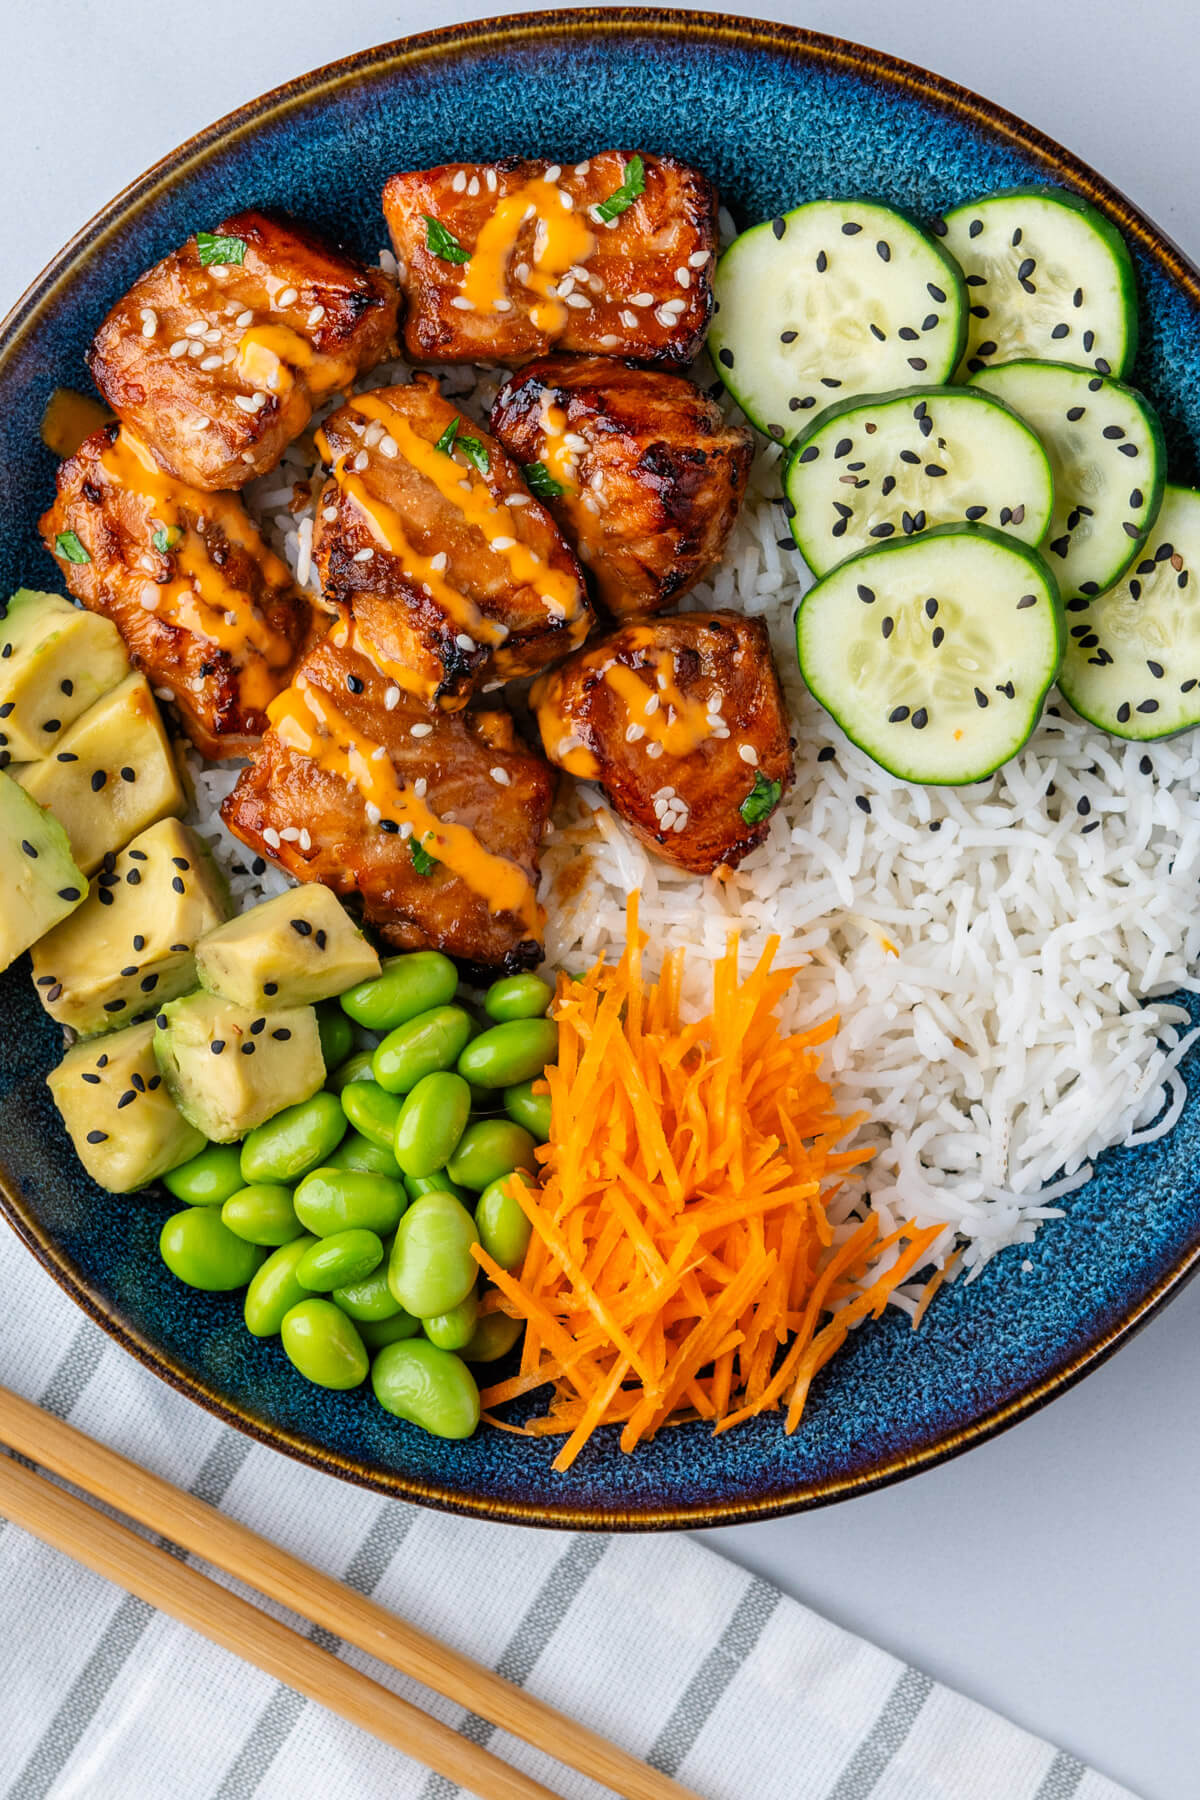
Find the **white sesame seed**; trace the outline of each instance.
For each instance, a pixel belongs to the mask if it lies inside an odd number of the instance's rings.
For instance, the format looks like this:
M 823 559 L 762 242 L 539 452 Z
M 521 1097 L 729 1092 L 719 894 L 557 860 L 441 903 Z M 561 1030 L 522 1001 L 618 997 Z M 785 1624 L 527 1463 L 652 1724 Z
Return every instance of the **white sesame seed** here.
M 185 327 L 183 335 L 189 339 L 203 337 L 209 328 L 205 320 L 194 320 Z
M 488 168 L 485 173 L 486 184 L 490 192 L 497 192 L 498 180 L 496 172 L 494 168 Z
M 157 315 L 150 309 L 144 309 L 142 315 L 142 335 L 146 338 L 152 338 L 156 333 L 158 325 Z
M 398 453 L 398 447 L 394 438 L 389 434 L 384 434 L 379 443 L 380 452 L 388 459 L 395 459 Z
M 322 509 L 322 519 L 326 522 L 330 523 L 336 520 L 338 514 L 338 510 L 336 506 L 332 505 Z
M 400 826 L 400 836 L 403 842 L 407 840 L 413 835 L 414 828 L 413 824 L 409 821 L 403 821 Z
M 385 708 L 389 711 L 394 710 L 399 702 L 402 693 L 398 686 L 392 685 L 386 691 L 384 697 Z
M 663 310 L 678 315 L 686 311 L 688 302 L 680 298 L 673 298 L 663 303 Z
M 743 743 L 738 746 L 738 756 L 747 764 L 756 766 L 758 762 L 758 755 L 754 746 L 749 743 Z
M 709 252 L 702 250 L 698 250 L 690 255 L 688 262 L 690 268 L 695 269 L 703 268 L 709 261 Z
M 601 348 L 608 349 L 612 349 L 618 347 L 621 341 L 618 335 L 610 333 L 602 335 L 599 341 Z
M 646 701 L 643 708 L 644 716 L 651 716 L 659 710 L 660 704 L 660 698 L 658 694 L 651 694 Z
M 255 462 L 256 458 L 255 452 L 251 450 L 246 450 L 241 453 L 241 460 L 247 464 L 251 464 Z
M 669 311 L 666 306 L 655 308 L 655 317 L 659 323 L 668 328 L 672 328 L 675 323 L 675 317 L 673 312 Z
M 661 743 L 655 741 L 647 742 L 646 749 L 646 755 L 652 759 L 658 759 L 663 754 L 663 747 Z
M 254 315 L 252 310 L 246 309 L 238 314 L 234 322 L 237 327 L 244 329 L 252 324 Z
M 653 305 L 654 301 L 654 295 L 647 291 L 643 291 L 630 297 L 630 305 L 641 308 L 645 308 Z
M 467 182 L 467 178 L 465 170 L 459 169 L 456 173 L 451 184 L 453 191 L 460 193 L 465 190 Z
M 645 729 L 640 723 L 633 723 L 628 726 L 626 730 L 625 737 L 626 742 L 633 743 L 640 741 L 645 735 Z
M 253 393 L 254 410 L 260 410 L 269 403 L 269 395 L 265 392 L 260 390 Z
M 423 738 L 432 733 L 433 728 L 432 724 L 426 723 L 417 723 L 410 727 L 410 735 L 415 738 Z
M 562 439 L 564 446 L 576 454 L 586 451 L 588 447 L 587 440 L 579 434 L 574 432 L 565 432 Z
M 492 779 L 499 785 L 506 787 L 512 783 L 508 772 L 502 767 L 497 765 L 491 768 L 489 772 Z
M 710 713 L 706 715 L 706 722 L 711 730 L 716 731 L 725 724 L 719 713 Z
M 708 696 L 706 704 L 710 712 L 720 713 L 723 708 L 724 695 L 721 690 L 713 689 Z
M 637 313 L 628 309 L 623 309 L 619 315 L 622 325 L 631 330 L 636 329 L 639 323 L 639 319 Z
M 592 303 L 587 296 L 574 292 L 567 297 L 565 302 L 567 306 L 576 309 L 590 310 Z
M 292 842 L 298 841 L 300 835 L 299 828 L 292 826 L 284 827 L 280 832 L 280 836 L 283 841 Z
M 311 308 L 306 320 L 307 328 L 315 328 L 322 323 L 326 315 L 326 310 L 324 305 L 318 303 Z
M 555 164 L 547 168 L 543 178 L 547 184 L 552 184 L 558 181 L 562 173 L 561 165 Z
M 381 421 L 375 420 L 370 423 L 365 432 L 363 440 L 364 444 L 367 448 L 373 448 L 384 434 L 384 427 Z
M 156 698 L 165 701 L 170 701 L 175 697 L 172 689 L 168 687 L 157 687 L 153 690 Z
M 237 352 L 235 348 L 229 347 L 223 353 L 221 359 L 223 365 L 227 366 L 231 364 L 235 361 Z
M 675 270 L 675 278 L 679 286 L 685 289 L 690 288 L 691 282 L 691 271 L 685 266 L 681 266 Z
M 373 548 L 369 547 L 365 547 L 354 553 L 353 561 L 363 563 L 373 560 L 375 552 Z
M 476 196 L 480 191 L 480 185 L 478 176 L 472 176 L 467 186 L 466 192 L 471 196 Z
M 570 293 L 574 291 L 575 283 L 575 278 L 569 275 L 560 281 L 557 292 L 559 298 L 566 298 Z
M 202 342 L 210 346 L 212 346 L 220 343 L 222 339 L 222 333 L 218 327 L 212 327 L 203 334 Z
M 229 270 L 229 265 L 213 265 L 208 270 L 209 275 L 215 280 L 222 281 L 228 276 Z
M 234 404 L 245 413 L 252 414 L 257 412 L 258 408 L 254 397 L 237 392 L 234 396 Z
M 208 372 L 213 370 L 222 366 L 222 357 L 219 355 L 211 355 L 201 360 L 200 365 L 202 371 Z
M 510 507 L 521 507 L 530 504 L 530 495 L 513 493 L 506 497 L 505 504 Z
M 292 306 L 298 300 L 298 290 L 293 286 L 289 286 L 277 295 L 275 304 L 278 309 L 282 309 Z
M 574 173 L 578 175 L 584 175 L 588 173 L 590 169 L 590 161 L 584 161 L 574 166 Z
M 523 262 L 517 265 L 514 272 L 518 281 L 524 285 L 528 280 L 530 273 L 529 263 Z
M 460 633 L 455 635 L 455 643 L 462 650 L 470 652 L 476 648 L 474 639 L 468 634 L 464 633 Z
M 676 834 L 682 833 L 686 829 L 688 822 L 688 814 L 684 813 L 676 818 L 673 829 Z
M 559 191 L 559 200 L 564 210 L 573 212 L 575 203 L 571 196 L 561 188 Z
M 142 608 L 148 611 L 156 611 L 159 603 L 159 595 L 155 592 L 148 592 L 141 595 L 139 603 Z
M 474 311 L 473 303 L 465 296 L 460 294 L 453 296 L 450 302 L 451 306 L 459 310 L 466 311 Z
M 271 848 L 276 849 L 280 848 L 281 840 L 278 831 L 271 827 L 265 827 L 263 834 L 264 839 Z
M 386 747 L 380 743 L 372 752 L 370 760 L 378 762 L 384 760 L 387 755 Z
M 517 542 L 512 536 L 498 536 L 491 540 L 491 547 L 498 552 L 506 551 L 513 548 Z
M 422 776 L 417 778 L 413 785 L 415 795 L 420 798 L 425 796 L 427 791 L 427 782 L 426 778 Z
M 311 848 L 311 838 L 310 834 L 306 828 L 301 828 L 298 841 L 301 849 L 305 852 Z
M 188 344 L 187 350 L 189 358 L 198 359 L 204 356 L 205 347 L 202 341 L 198 339 L 193 339 Z
M 169 356 L 173 359 L 177 359 L 187 354 L 189 346 L 186 340 L 181 339 L 173 342 L 169 349 Z
M 501 313 L 505 313 L 513 309 L 511 301 L 503 297 L 498 297 L 493 302 L 493 311 Z
M 382 817 L 382 812 L 379 806 L 369 800 L 366 804 L 365 811 L 369 822 L 374 825 L 378 825 Z
M 368 454 L 366 450 L 360 450 L 354 458 L 350 466 L 353 471 L 360 472 L 368 466 L 369 458 Z

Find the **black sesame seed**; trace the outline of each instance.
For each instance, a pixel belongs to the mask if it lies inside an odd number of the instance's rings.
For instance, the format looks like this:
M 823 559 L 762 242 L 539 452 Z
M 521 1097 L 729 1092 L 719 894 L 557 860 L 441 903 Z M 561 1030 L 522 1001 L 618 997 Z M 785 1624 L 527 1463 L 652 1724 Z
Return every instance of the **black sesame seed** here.
M 977 347 L 977 354 L 981 357 L 986 357 L 995 354 L 997 349 L 997 345 L 994 341 L 988 340 L 980 343 Z
M 931 313 L 927 315 L 923 320 L 921 329 L 926 332 L 936 328 L 939 322 L 939 315 Z
M 932 478 L 942 477 L 947 473 L 943 466 L 933 463 L 925 464 L 925 474 Z
M 127 965 L 120 970 L 120 974 L 123 978 L 132 977 L 138 973 L 138 969 L 137 965 Z
M 919 335 L 917 331 L 908 326 L 903 326 L 898 329 L 897 335 L 902 341 L 911 342 L 918 341 Z
M 1123 427 L 1114 424 L 1104 427 L 1102 431 L 1102 435 L 1105 439 L 1112 440 L 1118 440 L 1124 438 L 1126 434 Z
M 978 218 L 970 222 L 968 229 L 968 236 L 973 239 L 982 233 L 983 229 L 983 221 Z
M 872 334 L 878 341 L 882 342 L 886 341 L 886 333 L 873 322 L 870 322 L 869 327 Z
M 927 282 L 927 291 L 934 300 L 939 303 L 945 303 L 947 297 L 945 291 L 935 284 Z
M 274 996 L 278 991 L 278 984 L 274 982 L 267 982 L 263 984 L 263 991 L 265 996 Z
M 911 357 L 906 359 L 910 367 L 919 372 L 923 372 L 927 370 L 928 365 L 926 359 L 915 357 Z
M 1107 375 L 1111 374 L 1111 365 L 1103 357 L 1097 357 L 1094 361 L 1095 368 L 1103 375 Z
M 240 1050 L 243 1055 L 252 1055 L 255 1050 L 255 1046 L 253 1042 L 245 1042 L 240 1045 Z
M 884 639 L 889 639 L 894 630 L 894 619 L 890 616 L 884 616 L 881 623 L 881 632 Z
M 141 874 L 139 870 L 135 868 L 128 871 L 125 877 L 127 885 L 140 885 L 141 881 Z
M 318 950 L 324 950 L 327 945 L 327 933 L 322 929 L 316 932 L 314 941 Z
M 55 981 L 49 989 L 47 993 L 46 998 L 52 1002 L 56 1001 L 61 997 L 63 990 L 63 983 Z
M 730 369 L 734 367 L 734 355 L 729 349 L 724 347 L 718 350 L 718 362 L 723 366 Z
M 55 985 L 55 977 L 47 975 L 42 977 L 36 978 L 35 985 L 39 987 L 49 987 Z
M 1082 828 L 1081 835 L 1086 835 L 1092 831 L 1098 829 L 1101 823 L 1100 819 L 1096 819 L 1091 821 Z
M 861 224 L 852 222 L 844 223 L 841 229 L 844 235 L 851 236 L 856 235 L 861 232 L 862 228 Z
M 796 341 L 798 334 L 795 330 L 786 330 L 780 334 L 780 340 L 782 343 L 789 344 Z
M 835 446 L 833 453 L 835 459 L 849 455 L 853 447 L 852 440 L 844 437 L 839 440 Z
M 836 751 L 833 746 L 825 745 L 818 753 L 818 762 L 822 763 L 830 761 L 834 759 L 836 755 Z
M 25 855 L 32 859 L 37 859 L 39 855 L 37 848 L 28 840 L 23 839 L 20 846 Z
M 97 898 L 102 905 L 111 905 L 115 902 L 113 894 L 105 889 L 101 888 L 97 890 Z
M 57 719 L 50 719 L 43 722 L 41 729 L 47 733 L 52 734 L 58 732 L 62 727 L 61 720 Z
M 920 463 L 920 456 L 915 452 L 908 450 L 901 450 L 899 454 L 900 460 L 911 465 L 916 465 Z
M 885 476 L 881 484 L 881 493 L 883 497 L 889 496 L 893 491 L 896 485 L 895 477 L 889 474 Z
M 930 820 L 928 827 L 930 831 L 940 831 L 944 822 L 939 819 Z
M 1077 802 L 1076 810 L 1082 816 L 1087 816 L 1091 810 L 1091 801 L 1086 795 L 1081 797 Z
M 801 451 L 797 460 L 804 465 L 817 459 L 820 453 L 818 445 L 808 445 Z
M 101 1085 L 101 1079 L 99 1075 L 89 1072 L 84 1072 L 81 1077 L 84 1082 L 90 1085 Z
M 1077 405 L 1068 409 L 1066 413 L 1066 417 L 1069 422 L 1077 422 L 1084 416 L 1086 409 L 1084 406 Z
M 848 518 L 844 517 L 839 517 L 831 527 L 831 536 L 835 538 L 840 538 L 845 535 L 848 525 Z
M 123 766 L 120 771 L 121 779 L 127 783 L 134 783 L 136 780 L 136 774 L 133 768 L 128 766 Z
M 264 859 L 257 855 L 252 861 L 251 866 L 251 872 L 257 876 L 261 876 L 266 870 L 267 865 Z
M 970 521 L 976 521 L 983 518 L 986 514 L 988 508 L 983 505 L 976 505 L 967 508 L 965 512 L 965 517 Z
M 837 389 L 841 387 L 842 383 L 841 379 L 826 376 L 820 378 L 821 385 L 831 389 Z
M 210 1052 L 214 1055 L 218 1055 L 222 1054 L 226 1047 L 226 1041 L 218 1039 L 210 1042 Z
M 357 695 L 363 692 L 364 685 L 361 678 L 351 674 L 346 677 L 346 684 L 349 691 Z
M 1143 755 L 1140 760 L 1139 765 L 1140 771 L 1146 775 L 1150 775 L 1153 771 L 1153 766 L 1151 758 L 1147 755 Z
M 86 1141 L 90 1144 L 98 1144 L 108 1140 L 108 1133 L 97 1129 L 87 1132 Z
M 822 273 L 827 271 L 828 265 L 828 261 L 826 253 L 823 250 L 818 253 L 815 264 L 817 271 Z
M 888 538 L 894 534 L 895 526 L 890 522 L 881 522 L 880 524 L 872 528 L 869 534 L 872 538 Z
M 69 764 L 77 762 L 79 759 L 77 753 L 61 752 L 56 754 L 56 761 L 63 764 Z
M 861 601 L 867 604 L 874 604 L 876 597 L 874 591 L 864 584 L 861 583 L 857 585 L 857 594 Z
M 863 795 L 857 795 L 855 801 L 856 805 L 860 811 L 868 814 L 872 811 L 869 798 Z
M 117 1102 L 117 1110 L 122 1109 L 136 1099 L 136 1092 L 131 1087 L 121 1096 Z
M 1122 527 L 1126 535 L 1135 540 L 1141 536 L 1141 531 L 1139 526 L 1135 523 L 1128 521 L 1122 521 Z
M 313 929 L 311 923 L 304 919 L 291 919 L 290 924 L 292 929 L 304 939 L 311 935 Z
M 1139 453 L 1138 446 L 1130 442 L 1125 442 L 1117 446 L 1120 453 L 1128 457 L 1136 457 Z
M 1124 702 L 1119 707 L 1116 715 L 1119 723 L 1127 723 L 1131 716 L 1131 708 L 1128 702 Z
M 1138 704 L 1137 711 L 1143 714 L 1153 714 L 1159 710 L 1159 704 L 1157 700 L 1153 699 L 1147 699 Z
M 1103 387 L 1103 380 L 1098 376 L 1089 380 L 1087 384 L 1088 391 L 1093 392 L 1101 391 Z
M 151 993 L 158 984 L 159 976 L 156 974 L 150 974 L 142 978 L 140 985 L 141 990 L 146 993 Z
M 1093 597 L 1099 592 L 1099 584 L 1094 581 L 1089 581 L 1080 584 L 1080 590 L 1081 594 Z
M 784 235 L 787 227 L 786 220 L 782 217 L 775 217 L 771 222 L 771 229 L 776 239 L 780 240 Z
M 924 609 L 927 617 L 931 619 L 937 617 L 938 607 L 938 601 L 932 597 L 926 600 Z
M 57 890 L 59 897 L 67 901 L 75 901 L 81 899 L 81 890 L 73 886 L 67 886 Z
M 988 696 L 980 689 L 977 686 L 974 690 L 974 696 L 978 707 L 982 708 L 986 708 L 989 703 Z
M 969 311 L 971 315 L 976 318 L 983 319 L 990 317 L 990 309 L 979 302 L 970 306 Z
M 1033 594 L 1026 594 L 1021 597 L 1017 604 L 1017 610 L 1026 609 L 1037 604 L 1037 596 Z
M 914 728 L 920 730 L 925 728 L 928 722 L 928 713 L 925 708 L 921 708 L 913 713 L 911 723 Z
M 260 1017 L 252 1021 L 250 1028 L 251 1034 L 257 1036 L 265 1029 L 266 1021 L 265 1017 Z
M 908 718 L 910 709 L 907 706 L 901 705 L 893 709 L 889 716 L 889 722 L 903 722 Z
M 1064 323 L 1058 323 L 1052 330 L 1050 334 L 1052 339 L 1059 340 L 1066 337 L 1069 333 L 1069 326 Z
M 931 635 L 931 642 L 934 649 L 940 648 L 946 634 L 941 626 L 936 627 Z
M 186 953 L 193 947 L 186 943 L 175 943 L 170 946 L 171 953 Z
M 901 521 L 902 529 L 906 535 L 911 536 L 916 530 L 915 519 L 906 509 L 902 514 Z
M 1007 526 L 1012 520 L 1012 509 L 1006 506 L 1001 508 L 1000 517 L 1000 524 L 1002 528 Z
M 891 253 L 889 244 L 885 241 L 877 241 L 876 250 L 878 255 L 882 261 L 886 263 L 890 262 Z
M 1155 660 L 1147 659 L 1147 667 L 1153 676 L 1160 679 L 1164 677 L 1165 673 L 1163 665 Z

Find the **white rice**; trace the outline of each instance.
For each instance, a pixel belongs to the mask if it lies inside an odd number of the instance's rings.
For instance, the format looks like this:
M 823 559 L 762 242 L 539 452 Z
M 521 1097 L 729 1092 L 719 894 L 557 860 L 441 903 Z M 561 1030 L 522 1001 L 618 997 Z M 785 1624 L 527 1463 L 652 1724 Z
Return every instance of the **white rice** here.
M 766 446 L 757 457 L 745 506 L 720 569 L 685 601 L 686 608 L 732 607 L 763 618 L 771 632 L 798 739 L 795 785 L 771 820 L 768 839 L 726 883 L 688 875 L 642 850 L 591 786 L 566 782 L 542 860 L 548 964 L 576 969 L 622 946 L 627 893 L 638 887 L 652 968 L 668 943 L 689 950 L 687 1003 L 704 1008 L 713 962 L 736 927 L 748 965 L 772 932 L 782 937 L 781 961 L 803 965 L 785 1011 L 793 1030 L 838 1013 L 841 1023 L 826 1062 L 844 1110 L 870 1113 L 863 1137 L 878 1148 L 859 1192 L 850 1184 L 838 1203 L 844 1214 L 868 1201 L 888 1230 L 904 1218 L 947 1225 L 940 1256 L 961 1242 L 967 1277 L 1004 1245 L 1029 1242 L 1062 1197 L 1088 1180 L 1094 1158 L 1111 1145 L 1146 1141 L 1173 1128 L 1187 1092 L 1175 1067 L 1195 1036 L 1184 1008 L 1156 996 L 1200 988 L 1191 971 L 1200 947 L 1200 746 L 1192 735 L 1152 746 L 1125 744 L 1082 722 L 1057 700 L 1020 756 L 987 781 L 967 790 L 913 787 L 883 772 L 853 746 L 803 688 L 794 656 L 794 609 L 811 580 L 788 536 L 778 497 L 778 447 Z M 295 448 L 246 498 L 303 586 L 318 591 L 311 559 L 313 506 L 289 512 L 293 481 L 313 487 L 314 469 Z M 285 888 L 289 880 L 224 833 L 216 811 L 238 770 L 192 760 L 197 824 L 211 840 L 242 905 Z M 499 384 L 495 371 L 440 370 L 444 392 L 484 421 Z M 371 372 L 360 388 L 408 378 L 404 363 Z

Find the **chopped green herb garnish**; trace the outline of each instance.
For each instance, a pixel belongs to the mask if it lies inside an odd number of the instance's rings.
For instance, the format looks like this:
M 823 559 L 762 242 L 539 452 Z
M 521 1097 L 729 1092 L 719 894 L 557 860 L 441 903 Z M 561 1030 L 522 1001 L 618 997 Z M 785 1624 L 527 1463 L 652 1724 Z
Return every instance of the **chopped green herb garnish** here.
M 524 465 L 523 472 L 531 492 L 539 499 L 548 500 L 562 496 L 567 490 L 551 475 L 543 462 L 535 461 Z
M 408 841 L 411 858 L 416 872 L 422 876 L 429 876 L 438 865 L 437 860 L 426 851 L 421 843 L 411 837 Z
M 640 156 L 634 155 L 625 166 L 622 184 L 605 200 L 594 207 L 594 214 L 605 223 L 611 222 L 631 206 L 636 198 L 645 191 L 645 178 L 644 165 Z
M 177 526 L 159 527 L 152 536 L 152 543 L 154 548 L 161 553 L 166 553 L 174 549 L 181 541 L 184 534 L 183 529 Z
M 490 463 L 487 451 L 479 439 L 460 435 L 462 420 L 457 415 L 435 443 L 435 449 L 452 457 L 456 448 L 460 451 L 482 476 L 488 475 Z
M 57 554 L 72 564 L 88 564 L 93 559 L 75 532 L 67 531 L 57 535 L 55 539 L 55 549 Z
M 747 824 L 754 825 L 768 818 L 780 801 L 782 794 L 782 785 L 779 781 L 767 780 L 760 771 L 755 774 L 754 784 L 739 806 L 740 815 Z
M 452 456 L 461 424 L 461 418 L 457 415 L 451 423 L 440 436 L 434 447 L 436 451 Z
M 202 266 L 221 265 L 240 265 L 244 263 L 246 244 L 243 239 L 233 236 L 224 236 L 198 230 L 196 237 L 198 260 Z
M 455 264 L 464 264 L 470 261 L 471 253 L 464 248 L 450 231 L 435 218 L 430 215 L 423 214 L 427 227 L 427 249 L 442 260 Z

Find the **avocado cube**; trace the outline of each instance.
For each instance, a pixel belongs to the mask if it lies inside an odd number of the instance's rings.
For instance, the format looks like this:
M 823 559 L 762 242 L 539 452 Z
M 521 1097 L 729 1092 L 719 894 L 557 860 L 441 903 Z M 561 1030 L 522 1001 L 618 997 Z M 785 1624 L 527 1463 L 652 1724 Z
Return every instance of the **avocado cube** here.
M 311 1007 L 248 1009 L 199 991 L 168 1003 L 157 1016 L 154 1048 L 166 1085 L 184 1117 L 213 1142 L 232 1142 L 291 1104 L 307 1099 L 322 1086 L 325 1075 L 316 1016 Z
M 308 884 L 267 900 L 208 933 L 197 946 L 196 959 L 199 983 L 208 991 L 246 1007 L 305 1005 L 340 994 L 352 985 L 380 974 L 380 959 L 331 890 L 319 884 Z
M 204 841 L 174 818 L 160 821 L 138 836 L 120 855 L 109 855 L 82 905 L 34 947 L 33 978 L 44 1007 L 57 1020 L 85 1036 L 110 1031 L 196 988 L 194 947 L 197 939 L 227 918 L 231 909 L 227 886 Z
M 46 1080 L 80 1159 L 92 1179 L 114 1194 L 139 1190 L 197 1154 L 204 1146 L 205 1138 L 182 1117 L 169 1096 L 154 1055 L 155 1024 L 151 1020 L 71 1048 Z
M 67 836 L 61 825 L 6 774 L 0 773 L 0 851 L 4 872 L 4 903 L 0 910 L 0 969 L 6 968 L 26 949 L 80 906 L 88 889 L 86 879 L 72 858 Z
M 43 761 L 23 765 L 13 772 L 28 794 L 52 811 L 65 828 L 76 860 L 87 875 L 94 873 L 108 853 L 119 849 L 157 820 L 186 811 L 186 798 L 158 707 L 144 676 L 134 673 L 94 704 L 64 732 L 54 753 Z
M 0 751 L 6 752 L 5 762 L 44 758 L 57 748 L 65 729 L 131 672 L 121 634 L 108 618 L 79 609 L 58 595 L 21 589 L 11 598 L 0 626 Z

